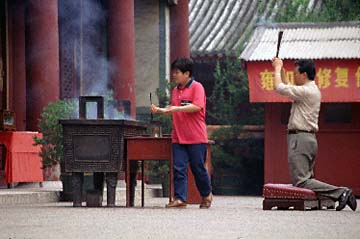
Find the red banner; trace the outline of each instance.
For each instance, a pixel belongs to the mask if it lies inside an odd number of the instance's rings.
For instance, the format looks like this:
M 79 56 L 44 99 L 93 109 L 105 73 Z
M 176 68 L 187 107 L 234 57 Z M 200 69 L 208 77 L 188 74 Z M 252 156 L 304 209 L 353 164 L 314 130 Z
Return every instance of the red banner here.
M 319 60 L 315 61 L 316 67 L 316 76 L 315 81 L 321 91 L 322 97 L 322 102 L 360 102 L 360 59 L 354 60 Z M 270 61 L 259 61 L 257 62 L 247 62 L 247 69 L 250 92 L 250 102 L 289 102 L 289 99 L 276 93 L 273 89 L 273 68 Z M 294 81 L 294 61 L 289 60 L 285 60 L 284 65 L 288 79 L 293 83 Z

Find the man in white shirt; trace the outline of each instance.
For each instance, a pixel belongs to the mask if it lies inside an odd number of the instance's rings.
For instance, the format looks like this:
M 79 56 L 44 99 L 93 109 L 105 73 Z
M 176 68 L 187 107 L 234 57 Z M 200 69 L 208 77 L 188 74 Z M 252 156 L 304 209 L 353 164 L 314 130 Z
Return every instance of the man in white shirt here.
M 320 181 L 315 179 L 313 171 L 317 150 L 317 141 L 315 133 L 318 131 L 318 118 L 320 109 L 321 95 L 320 91 L 314 81 L 316 73 L 314 61 L 310 60 L 299 60 L 295 62 L 294 75 L 295 85 L 290 84 L 286 78 L 282 60 L 276 57 L 271 61 L 274 68 L 274 88 L 277 93 L 288 97 L 293 100 L 288 126 L 288 164 L 293 185 L 299 187 L 310 189 L 320 195 L 328 197 L 339 203 L 336 209 L 338 211 L 343 210 L 347 204 L 355 212 L 357 205 L 355 196 L 352 194 L 352 190 L 345 187 L 337 187 Z

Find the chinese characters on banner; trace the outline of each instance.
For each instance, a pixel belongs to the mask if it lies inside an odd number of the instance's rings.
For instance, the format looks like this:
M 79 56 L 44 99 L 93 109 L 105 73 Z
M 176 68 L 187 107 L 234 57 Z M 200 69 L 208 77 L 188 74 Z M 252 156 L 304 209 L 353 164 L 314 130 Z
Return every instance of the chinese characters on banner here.
M 315 61 L 316 67 L 316 74 L 315 81 L 322 93 L 322 102 L 360 102 L 360 60 L 329 60 Z M 278 95 L 273 89 L 273 69 L 270 61 L 268 62 L 248 62 L 247 67 L 250 91 L 250 102 L 287 102 L 290 100 L 285 97 Z M 294 61 L 284 61 L 285 75 L 292 85 L 294 83 Z

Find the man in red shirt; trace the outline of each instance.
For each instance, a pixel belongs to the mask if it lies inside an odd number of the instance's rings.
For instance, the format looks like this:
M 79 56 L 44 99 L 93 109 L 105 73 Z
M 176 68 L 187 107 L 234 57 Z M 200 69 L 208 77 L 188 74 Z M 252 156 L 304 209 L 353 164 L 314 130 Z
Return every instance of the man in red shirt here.
M 172 142 L 174 181 L 175 200 L 166 205 L 167 208 L 173 208 L 186 207 L 187 191 L 187 166 L 189 161 L 195 180 L 196 184 L 202 198 L 200 208 L 208 208 L 211 206 L 212 198 L 210 178 L 204 164 L 206 157 L 206 150 L 208 141 L 207 137 L 205 120 L 206 102 L 206 96 L 203 86 L 192 78 L 193 61 L 188 58 L 178 58 L 171 65 L 173 79 L 178 85 L 172 90 L 171 103 L 167 108 L 161 108 L 151 104 L 151 112 L 155 113 L 172 114 Z

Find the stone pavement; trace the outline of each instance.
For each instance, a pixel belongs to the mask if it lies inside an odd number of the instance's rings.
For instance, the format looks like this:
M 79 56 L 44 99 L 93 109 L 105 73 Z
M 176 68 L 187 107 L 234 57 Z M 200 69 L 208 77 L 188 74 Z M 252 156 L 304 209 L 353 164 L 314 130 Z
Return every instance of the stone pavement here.
M 360 210 L 353 212 L 348 207 L 339 213 L 333 210 L 299 211 L 262 211 L 262 197 L 232 196 L 215 196 L 211 209 L 199 209 L 197 205 L 190 205 L 185 209 L 165 209 L 164 205 L 168 202 L 168 198 L 161 198 L 147 195 L 145 201 L 145 208 L 139 207 L 141 198 L 137 197 L 136 202 L 137 208 L 125 208 L 125 196 L 117 197 L 116 208 L 98 208 L 73 208 L 70 202 L 60 202 L 0 205 L 0 239 L 61 238 L 155 238 L 201 238 L 230 238 L 234 239 L 247 238 L 315 238 L 320 239 L 337 238 L 352 239 L 359 238 L 360 232 Z

